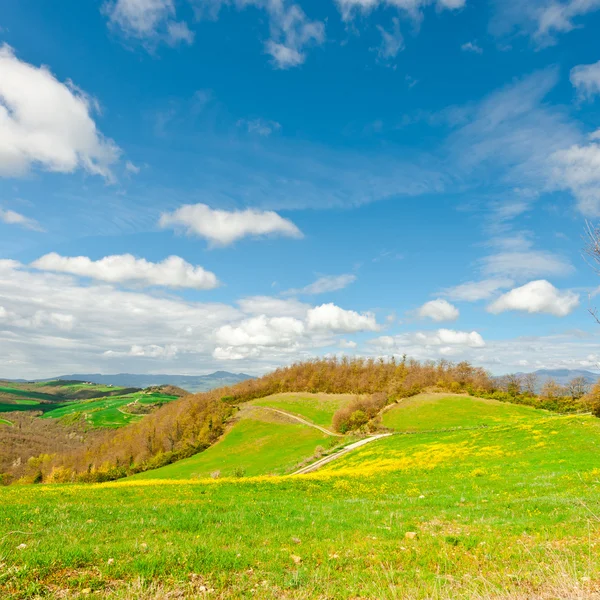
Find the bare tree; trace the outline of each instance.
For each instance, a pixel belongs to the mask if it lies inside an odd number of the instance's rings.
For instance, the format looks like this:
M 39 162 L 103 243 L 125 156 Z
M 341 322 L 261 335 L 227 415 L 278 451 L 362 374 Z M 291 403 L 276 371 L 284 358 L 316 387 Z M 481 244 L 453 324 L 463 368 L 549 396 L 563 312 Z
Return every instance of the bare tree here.
M 588 220 L 586 223 L 586 237 L 587 241 L 584 250 L 585 255 L 587 255 L 589 263 L 597 274 L 600 275 L 600 227 L 592 225 Z M 591 306 L 588 310 L 595 320 L 600 324 L 600 319 L 597 308 Z M 592 296 L 590 293 L 590 300 Z
M 581 398 L 589 392 L 591 387 L 588 383 L 585 377 L 581 376 L 574 378 L 567 383 L 566 387 L 567 393 L 574 399 L 572 400 L 577 400 Z
M 561 397 L 565 395 L 565 388 L 561 385 L 557 383 L 554 379 L 550 378 L 545 381 L 541 391 L 541 397 L 552 400 Z
M 535 396 L 537 392 L 538 385 L 539 379 L 537 373 L 525 373 L 522 377 L 522 384 L 523 392 L 530 396 Z

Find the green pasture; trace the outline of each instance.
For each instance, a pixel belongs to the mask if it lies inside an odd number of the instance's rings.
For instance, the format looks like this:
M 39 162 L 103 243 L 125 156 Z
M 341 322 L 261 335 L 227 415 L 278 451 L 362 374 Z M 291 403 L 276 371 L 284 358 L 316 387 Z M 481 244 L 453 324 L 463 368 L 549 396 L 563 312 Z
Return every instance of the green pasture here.
M 43 418 L 63 418 L 69 416 L 82 415 L 91 426 L 98 427 L 117 428 L 140 419 L 143 415 L 128 414 L 127 405 L 136 401 L 141 404 L 162 404 L 177 399 L 177 397 L 158 393 L 151 393 L 137 392 L 123 396 L 114 396 L 66 403 L 55 409 L 44 413 Z
M 9 394 L 13 396 L 21 397 L 29 399 L 40 400 L 44 400 L 56 402 L 56 401 L 61 399 L 55 395 L 32 391 L 24 389 L 14 388 L 15 387 L 0 386 L 0 394 Z
M 409 432 L 435 430 L 460 427 L 467 428 L 482 426 L 491 426 L 503 423 L 514 423 L 534 420 L 548 416 L 547 412 L 525 406 L 459 395 L 437 394 L 421 394 L 404 400 L 384 411 L 382 417 L 382 424 L 390 429 Z
M 335 412 L 350 402 L 356 396 L 349 394 L 321 394 L 299 393 L 282 393 L 251 401 L 250 404 L 257 406 L 269 407 L 279 409 L 296 415 L 323 427 L 328 428 L 332 427 L 332 419 Z
M 0 487 L 0 596 L 5 599 L 88 597 L 117 599 L 152 598 L 370 599 L 505 599 L 595 598 L 600 589 L 600 421 L 592 417 L 542 417 L 520 422 L 513 420 L 484 429 L 393 436 L 372 443 L 312 474 L 301 476 L 158 481 L 134 479 L 99 485 L 49 485 Z M 256 437 L 251 428 L 239 436 Z
M 318 446 L 328 447 L 334 438 L 314 428 L 288 420 L 260 409 L 250 409 L 240 418 L 218 442 L 203 452 L 168 466 L 136 475 L 132 479 L 177 479 L 206 478 L 218 471 L 223 478 L 238 475 L 250 476 L 287 473 L 303 460 L 312 456 Z

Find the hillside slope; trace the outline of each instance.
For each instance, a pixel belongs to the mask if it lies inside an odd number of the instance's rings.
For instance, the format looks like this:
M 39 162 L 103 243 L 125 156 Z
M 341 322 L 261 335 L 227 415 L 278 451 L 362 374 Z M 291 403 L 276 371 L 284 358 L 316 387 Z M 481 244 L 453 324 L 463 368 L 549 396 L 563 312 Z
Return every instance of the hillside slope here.
M 545 416 L 525 421 L 501 410 L 498 423 L 485 429 L 402 433 L 378 440 L 308 475 L 155 481 L 139 478 L 97 485 L 54 485 L 0 488 L 0 548 L 6 568 L 0 582 L 0 596 L 13 600 L 24 598 L 23 590 L 35 589 L 38 595 L 92 593 L 101 600 L 141 597 L 203 597 L 281 599 L 331 598 L 435 599 L 478 598 L 501 600 L 595 599 L 600 595 L 600 563 L 596 541 L 600 533 L 600 470 L 598 464 L 600 420 L 587 416 Z M 473 408 L 465 397 L 466 413 Z M 440 420 L 440 430 L 451 424 Z M 237 439 L 243 445 L 246 431 Z M 221 441 L 204 454 L 217 450 Z
M 211 476 L 234 477 L 277 474 L 284 474 L 292 470 L 302 461 L 314 455 L 318 447 L 327 447 L 335 439 L 314 428 L 307 426 L 268 409 L 248 406 L 243 409 L 229 429 L 220 440 L 205 451 L 167 466 L 136 475 L 127 479 L 176 479 L 207 478 Z

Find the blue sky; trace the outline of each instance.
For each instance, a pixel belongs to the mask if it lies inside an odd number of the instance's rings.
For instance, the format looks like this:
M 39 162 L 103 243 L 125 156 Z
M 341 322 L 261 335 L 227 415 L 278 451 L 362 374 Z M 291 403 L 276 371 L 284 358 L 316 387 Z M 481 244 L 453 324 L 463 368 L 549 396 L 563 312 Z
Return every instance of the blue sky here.
M 600 1 L 342 0 L 109 0 L 104 2 L 4 0 L 0 24 L 0 377 L 40 377 L 72 372 L 203 373 L 219 369 L 257 373 L 316 355 L 345 354 L 375 357 L 407 354 L 420 359 L 470 360 L 497 373 L 552 368 L 599 368 L 599 329 L 587 311 L 594 306 L 599 279 L 582 256 L 585 223 L 596 224 L 600 213 L 600 55 L 594 35 L 600 25 Z

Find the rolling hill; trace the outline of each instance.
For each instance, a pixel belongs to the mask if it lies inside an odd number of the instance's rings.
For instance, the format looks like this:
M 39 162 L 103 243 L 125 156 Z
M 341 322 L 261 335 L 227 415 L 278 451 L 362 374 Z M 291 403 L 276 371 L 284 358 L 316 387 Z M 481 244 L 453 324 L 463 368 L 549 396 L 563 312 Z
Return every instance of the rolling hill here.
M 314 460 L 315 445 L 327 446 L 329 436 L 315 426 L 328 422 L 332 409 L 344 402 L 339 396 L 302 394 L 276 395 L 249 403 L 238 413 L 219 442 L 200 454 L 142 475 L 99 485 L 53 485 L 0 488 L 0 547 L 7 569 L 0 581 L 1 596 L 17 600 L 25 589 L 52 598 L 67 594 L 113 599 L 129 597 L 197 597 L 286 599 L 329 598 L 435 599 L 473 598 L 502 600 L 596 598 L 600 592 L 600 562 L 595 541 L 600 533 L 600 473 L 597 456 L 600 445 L 600 420 L 586 415 L 558 415 L 528 407 L 447 393 L 421 395 L 400 401 L 383 414 L 382 422 L 393 434 L 351 451 L 307 475 L 288 475 L 301 461 Z M 277 413 L 291 408 L 290 417 Z

